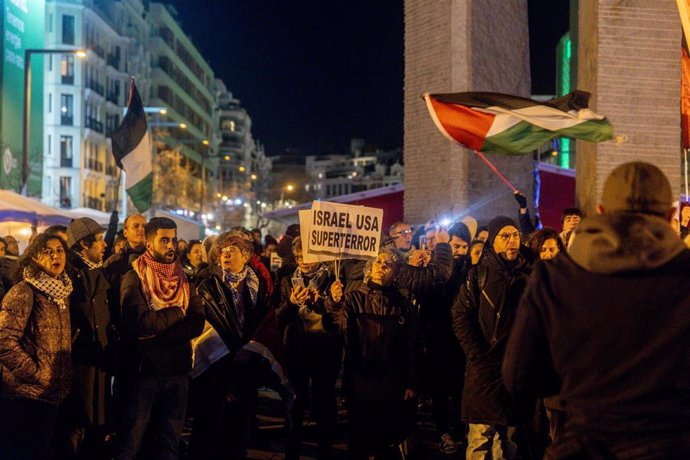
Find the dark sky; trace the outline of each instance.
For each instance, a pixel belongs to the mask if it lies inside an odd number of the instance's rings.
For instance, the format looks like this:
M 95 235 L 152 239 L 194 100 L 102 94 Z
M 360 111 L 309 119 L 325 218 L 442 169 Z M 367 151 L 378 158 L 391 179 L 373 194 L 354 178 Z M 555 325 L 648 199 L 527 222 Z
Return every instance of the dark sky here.
M 265 144 L 267 154 L 274 156 L 289 147 L 305 154 L 330 153 L 346 149 L 352 137 L 364 138 L 369 143 L 384 148 L 402 147 L 403 89 L 403 0 L 166 0 L 177 8 L 181 25 L 210 64 L 216 74 L 242 103 L 252 117 L 254 137 Z M 567 0 L 528 0 L 530 16 L 533 94 L 541 94 L 554 92 L 555 44 L 568 27 Z

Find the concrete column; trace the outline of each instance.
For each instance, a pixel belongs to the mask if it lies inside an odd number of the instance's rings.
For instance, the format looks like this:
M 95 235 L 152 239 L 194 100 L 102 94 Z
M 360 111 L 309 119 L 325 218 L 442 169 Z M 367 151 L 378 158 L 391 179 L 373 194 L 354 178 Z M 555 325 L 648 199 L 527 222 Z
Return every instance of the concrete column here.
M 676 195 L 680 189 L 680 59 L 682 31 L 675 0 L 579 0 L 577 37 L 578 45 L 578 88 L 592 93 L 590 107 L 609 118 L 613 125 L 615 134 L 627 138 L 624 142 L 609 141 L 597 144 L 578 141 L 576 162 L 577 178 L 576 194 L 579 205 L 586 213 L 592 213 L 599 199 L 606 176 L 619 164 L 635 160 L 651 162 L 661 168 L 669 179 Z
M 452 144 L 436 129 L 420 96 L 426 91 L 437 93 L 472 91 L 500 92 L 528 97 L 530 93 L 529 49 L 526 0 L 405 0 L 405 90 L 404 121 L 405 195 L 405 219 L 413 223 L 421 223 L 437 216 L 469 214 L 485 221 L 498 214 L 516 216 L 517 206 L 508 187 L 471 151 Z M 489 158 L 506 177 L 529 196 L 533 195 L 532 156 L 506 158 L 488 153 Z

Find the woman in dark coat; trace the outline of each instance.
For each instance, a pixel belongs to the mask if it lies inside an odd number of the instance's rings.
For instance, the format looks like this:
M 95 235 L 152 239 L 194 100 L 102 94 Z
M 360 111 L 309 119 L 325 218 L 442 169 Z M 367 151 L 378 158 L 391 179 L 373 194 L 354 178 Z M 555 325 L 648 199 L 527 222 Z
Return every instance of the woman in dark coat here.
M 49 459 L 49 446 L 59 406 L 69 392 L 72 374 L 71 349 L 71 335 L 69 311 L 69 296 L 72 291 L 72 284 L 65 271 L 67 249 L 64 240 L 55 235 L 41 234 L 32 243 L 19 263 L 19 283 L 12 287 L 3 300 L 0 310 L 0 363 L 2 367 L 2 385 L 0 403 L 0 459 Z
M 345 353 L 343 387 L 348 406 L 348 418 L 350 433 L 349 453 L 351 459 L 365 459 L 372 454 L 379 458 L 394 458 L 399 455 L 399 445 L 415 428 L 416 395 L 418 380 L 418 370 L 421 351 L 413 306 L 395 287 L 395 280 L 405 262 L 403 256 L 396 249 L 388 248 L 381 251 L 372 265 L 366 285 L 359 290 L 343 293 L 343 284 L 339 281 L 333 282 L 330 291 L 331 296 L 326 302 L 326 315 L 323 320 L 326 327 L 343 335 L 345 339 Z
M 215 262 L 198 274 L 197 291 L 205 304 L 207 324 L 201 336 L 194 341 L 195 361 L 192 371 L 195 417 L 190 448 L 190 457 L 196 459 L 236 459 L 246 457 L 245 449 L 253 419 L 258 386 L 279 386 L 288 380 L 272 371 L 280 368 L 273 353 L 275 344 L 279 342 L 274 312 L 268 303 L 267 287 L 264 279 L 248 265 L 253 249 L 250 241 L 227 232 L 219 236 L 212 249 L 210 260 Z

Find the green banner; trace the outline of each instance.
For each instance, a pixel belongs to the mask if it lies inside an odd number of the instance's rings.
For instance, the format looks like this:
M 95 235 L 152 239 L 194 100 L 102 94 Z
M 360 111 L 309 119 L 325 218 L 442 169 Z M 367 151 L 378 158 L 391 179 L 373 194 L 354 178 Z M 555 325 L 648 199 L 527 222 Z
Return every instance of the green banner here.
M 24 83 L 24 69 L 27 64 L 24 59 L 25 49 L 40 49 L 45 47 L 45 0 L 0 0 L 2 8 L 0 27 L 0 43 L 2 43 L 2 65 L 0 65 L 0 188 L 19 191 L 21 186 Z M 32 59 L 31 109 L 29 162 L 30 166 L 30 174 L 28 191 L 30 195 L 41 195 L 43 147 L 43 109 L 44 93 L 43 56 L 35 55 Z

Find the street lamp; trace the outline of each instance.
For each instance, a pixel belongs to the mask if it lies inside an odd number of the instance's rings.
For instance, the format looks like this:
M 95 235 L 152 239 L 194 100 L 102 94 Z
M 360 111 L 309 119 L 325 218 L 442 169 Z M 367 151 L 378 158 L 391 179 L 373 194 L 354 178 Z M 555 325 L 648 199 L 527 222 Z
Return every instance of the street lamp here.
M 28 191 L 29 163 L 29 150 L 30 114 L 31 92 L 31 56 L 35 54 L 72 54 L 82 59 L 87 57 L 86 51 L 79 49 L 25 49 L 24 58 L 24 108 L 23 139 L 22 166 L 22 174 L 21 191 L 22 195 L 26 196 Z

